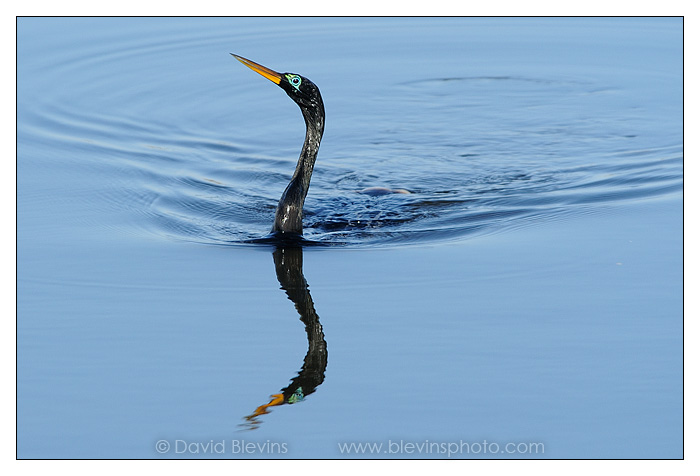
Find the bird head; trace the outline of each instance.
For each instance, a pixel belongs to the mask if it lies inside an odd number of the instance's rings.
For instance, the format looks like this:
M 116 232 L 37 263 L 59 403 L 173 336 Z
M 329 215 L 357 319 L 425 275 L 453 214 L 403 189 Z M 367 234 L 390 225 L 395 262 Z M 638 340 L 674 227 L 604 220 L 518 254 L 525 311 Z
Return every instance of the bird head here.
M 279 73 L 275 71 L 240 56 L 232 54 L 236 59 L 254 71 L 268 79 L 282 88 L 288 95 L 293 100 L 303 109 L 313 109 L 323 106 L 319 89 L 311 80 L 295 73 Z

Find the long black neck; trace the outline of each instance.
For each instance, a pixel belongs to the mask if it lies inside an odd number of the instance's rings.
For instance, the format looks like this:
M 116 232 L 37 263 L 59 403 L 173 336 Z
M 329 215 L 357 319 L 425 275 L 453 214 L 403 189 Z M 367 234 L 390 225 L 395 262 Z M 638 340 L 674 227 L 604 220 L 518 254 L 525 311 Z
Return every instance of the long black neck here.
M 325 113 L 322 100 L 318 96 L 317 103 L 312 107 L 306 107 L 300 106 L 306 125 L 306 136 L 293 177 L 281 197 L 276 212 L 272 232 L 279 232 L 297 234 L 301 235 L 303 230 L 302 223 L 303 206 L 308 190 L 314 166 L 324 129 Z

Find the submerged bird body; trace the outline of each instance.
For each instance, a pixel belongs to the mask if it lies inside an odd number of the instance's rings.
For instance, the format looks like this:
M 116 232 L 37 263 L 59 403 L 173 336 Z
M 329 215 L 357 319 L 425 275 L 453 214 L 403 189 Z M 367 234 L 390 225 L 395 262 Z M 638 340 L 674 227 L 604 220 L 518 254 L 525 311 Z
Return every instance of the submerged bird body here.
M 237 55 L 233 55 L 237 60 L 281 87 L 300 108 L 306 125 L 306 136 L 295 171 L 290 182 L 283 193 L 278 204 L 271 233 L 278 234 L 301 235 L 303 231 L 302 221 L 303 207 L 324 129 L 325 121 L 325 110 L 319 89 L 313 82 L 302 76 L 292 73 L 279 73 Z

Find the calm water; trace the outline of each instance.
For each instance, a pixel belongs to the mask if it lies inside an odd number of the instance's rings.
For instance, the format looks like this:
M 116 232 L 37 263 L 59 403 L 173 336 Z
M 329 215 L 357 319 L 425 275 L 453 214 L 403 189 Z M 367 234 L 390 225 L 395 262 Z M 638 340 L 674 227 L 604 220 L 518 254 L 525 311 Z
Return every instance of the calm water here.
M 18 22 L 18 453 L 21 458 L 241 458 L 510 458 L 682 458 L 682 21 L 678 19 L 57 19 L 21 18 Z M 305 130 L 297 106 L 277 87 L 233 60 L 231 51 L 278 70 L 303 74 L 320 86 L 326 108 L 326 129 L 306 206 L 305 238 L 320 245 L 293 250 L 245 242 L 268 234 L 277 201 L 294 168 Z M 407 189 L 411 194 L 368 196 L 357 192 L 371 186 Z

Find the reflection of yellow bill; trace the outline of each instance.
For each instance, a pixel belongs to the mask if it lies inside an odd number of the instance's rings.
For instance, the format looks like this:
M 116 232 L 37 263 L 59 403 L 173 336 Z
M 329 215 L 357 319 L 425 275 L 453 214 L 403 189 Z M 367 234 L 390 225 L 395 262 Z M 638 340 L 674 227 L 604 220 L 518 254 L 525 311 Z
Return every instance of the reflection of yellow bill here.
M 284 398 L 283 394 L 272 394 L 270 402 L 264 405 L 259 406 L 254 412 L 254 413 L 245 418 L 249 419 L 249 420 L 263 414 L 268 414 L 268 408 L 274 406 L 280 405 L 284 402 Z

